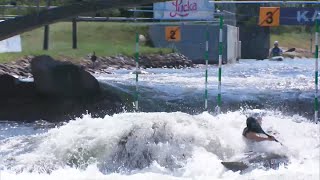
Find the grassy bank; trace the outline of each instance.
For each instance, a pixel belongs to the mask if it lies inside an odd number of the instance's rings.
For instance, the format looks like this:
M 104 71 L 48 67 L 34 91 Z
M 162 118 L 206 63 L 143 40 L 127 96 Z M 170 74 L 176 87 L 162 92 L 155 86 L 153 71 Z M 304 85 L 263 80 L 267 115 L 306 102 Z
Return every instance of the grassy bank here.
M 133 56 L 135 48 L 135 32 L 145 35 L 147 35 L 148 27 L 146 26 L 136 26 L 131 23 L 116 23 L 94 22 L 78 22 L 78 49 L 72 49 L 72 24 L 69 22 L 63 22 L 50 25 L 49 47 L 49 51 L 42 51 L 43 41 L 43 28 L 36 29 L 21 35 L 23 52 L 19 53 L 6 53 L 0 54 L 0 63 L 12 61 L 27 55 L 36 55 L 47 54 L 52 56 L 55 58 L 66 58 L 76 61 L 89 54 L 94 51 L 96 52 L 97 56 L 109 56 L 119 54 L 123 54 Z M 157 53 L 163 52 L 165 53 L 171 51 L 168 49 L 159 49 L 146 46 L 142 46 L 140 50 L 142 54 Z
M 310 50 L 311 41 L 310 43 L 311 36 L 310 33 L 283 33 L 281 34 L 272 34 L 271 37 L 271 41 L 270 45 L 273 45 L 273 43 L 275 40 L 279 41 L 281 47 L 291 47 L 300 48 L 308 50 Z M 312 45 L 314 46 L 314 35 L 312 35 Z M 314 47 L 313 48 L 314 51 Z

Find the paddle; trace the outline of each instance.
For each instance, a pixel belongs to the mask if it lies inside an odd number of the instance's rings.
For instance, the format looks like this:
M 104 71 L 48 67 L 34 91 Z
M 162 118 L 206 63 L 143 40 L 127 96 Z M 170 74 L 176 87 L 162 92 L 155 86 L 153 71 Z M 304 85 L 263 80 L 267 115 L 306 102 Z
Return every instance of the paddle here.
M 274 141 L 279 143 L 280 145 L 285 146 L 275 138 L 274 137 Z M 268 134 L 264 132 L 265 135 L 269 137 L 273 137 L 274 136 L 268 135 Z
M 260 126 L 261 130 L 261 132 L 267 136 L 269 137 L 273 137 L 274 139 L 275 142 L 277 142 L 281 145 L 283 146 L 284 145 L 275 138 L 274 137 L 275 136 L 272 136 L 264 132 Z
M 291 52 L 295 51 L 295 48 L 290 48 L 286 51 L 284 52 Z
M 253 123 L 251 128 L 256 130 L 255 131 L 255 132 L 260 133 L 262 133 L 269 137 L 273 137 L 275 142 L 277 142 L 281 144 L 282 146 L 284 145 L 272 136 L 266 133 L 262 128 L 258 122 L 253 118 L 250 119 Z

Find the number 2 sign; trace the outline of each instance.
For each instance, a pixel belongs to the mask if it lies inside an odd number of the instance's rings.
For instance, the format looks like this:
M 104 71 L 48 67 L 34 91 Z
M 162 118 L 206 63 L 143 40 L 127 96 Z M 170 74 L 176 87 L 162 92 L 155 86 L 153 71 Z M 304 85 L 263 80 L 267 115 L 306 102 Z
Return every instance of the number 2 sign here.
M 166 40 L 169 41 L 179 41 L 181 40 L 181 36 L 180 27 L 178 26 L 168 26 L 165 28 L 165 32 Z
M 259 21 L 259 25 L 262 26 L 279 26 L 280 12 L 280 7 L 260 7 Z

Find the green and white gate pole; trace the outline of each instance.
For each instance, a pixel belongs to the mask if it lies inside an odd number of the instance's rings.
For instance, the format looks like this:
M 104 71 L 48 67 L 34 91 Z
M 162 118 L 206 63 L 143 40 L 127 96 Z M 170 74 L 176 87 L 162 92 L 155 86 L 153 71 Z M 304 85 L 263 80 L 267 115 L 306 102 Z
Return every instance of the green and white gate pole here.
M 135 110 L 138 111 L 139 107 L 138 103 L 139 97 L 138 79 L 139 77 L 139 36 L 138 32 L 136 32 L 135 43 L 136 43 L 135 46 L 135 56 L 136 68 L 135 72 L 136 76 L 135 81 Z
M 219 115 L 221 112 L 221 104 L 222 106 L 221 97 L 221 84 L 222 68 L 222 61 L 223 45 L 223 16 L 220 16 L 220 20 L 219 37 L 219 55 L 218 78 L 218 93 L 217 102 L 218 104 L 216 108 L 216 111 Z
M 136 27 L 135 42 L 135 60 L 136 64 L 135 75 L 136 75 L 135 80 L 135 110 L 138 111 L 139 109 L 139 102 L 138 104 L 139 98 L 139 88 L 138 84 L 139 80 L 139 34 L 137 29 Z M 134 7 L 134 21 L 135 23 L 137 19 L 136 18 L 136 7 Z
M 319 49 L 319 20 L 316 20 L 316 24 L 315 41 L 315 97 L 314 102 L 315 118 L 315 122 L 319 121 L 318 120 L 318 112 L 319 108 L 318 95 L 318 78 L 319 74 L 318 63 L 319 53 L 318 55 Z
M 205 110 L 208 111 L 208 68 L 209 52 L 209 28 L 207 24 L 206 33 L 206 44 L 205 49 L 206 47 L 205 52 L 205 62 L 206 66 L 205 71 Z

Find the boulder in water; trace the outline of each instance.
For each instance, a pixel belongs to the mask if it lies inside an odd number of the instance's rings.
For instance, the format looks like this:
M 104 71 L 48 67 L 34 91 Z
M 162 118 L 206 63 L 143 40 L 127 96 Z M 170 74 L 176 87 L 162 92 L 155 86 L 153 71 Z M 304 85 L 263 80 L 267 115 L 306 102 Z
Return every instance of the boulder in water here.
M 84 70 L 84 69 L 69 62 L 64 62 L 55 60 L 49 56 L 44 55 L 33 58 L 31 62 L 31 67 L 33 76 L 37 91 L 42 94 L 49 95 L 65 96 L 70 97 L 84 96 L 99 93 L 100 89 L 98 81 L 89 73 Z
M 18 80 L 14 77 L 8 74 L 1 74 L 0 77 L 0 82 L 1 86 L 0 91 L 1 94 L 6 93 L 11 93 L 15 91 L 16 84 L 18 84 Z

